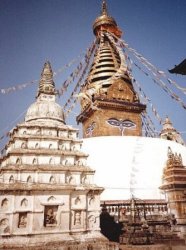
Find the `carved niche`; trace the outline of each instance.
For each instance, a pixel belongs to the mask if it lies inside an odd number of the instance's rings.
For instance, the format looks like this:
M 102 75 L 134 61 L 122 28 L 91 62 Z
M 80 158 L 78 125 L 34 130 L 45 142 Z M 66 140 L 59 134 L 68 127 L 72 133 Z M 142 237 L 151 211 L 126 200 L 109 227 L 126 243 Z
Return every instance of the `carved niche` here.
M 1 208 L 4 210 L 8 209 L 8 205 L 9 203 L 7 198 L 6 198 L 2 200 L 1 204 Z
M 56 217 L 57 217 L 58 206 L 54 205 L 48 205 L 50 206 L 45 206 L 44 213 L 44 226 L 47 227 L 57 226 L 57 221 Z
M 4 234 L 9 233 L 10 233 L 9 220 L 7 218 L 3 218 L 0 222 L 0 232 Z
M 19 213 L 18 228 L 26 228 L 27 224 L 27 212 L 23 212 Z

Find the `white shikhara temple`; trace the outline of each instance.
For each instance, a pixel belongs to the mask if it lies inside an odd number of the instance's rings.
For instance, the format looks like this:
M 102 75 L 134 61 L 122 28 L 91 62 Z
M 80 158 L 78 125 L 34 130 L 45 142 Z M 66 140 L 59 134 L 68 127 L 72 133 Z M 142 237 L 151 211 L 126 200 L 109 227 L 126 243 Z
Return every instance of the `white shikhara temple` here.
M 16 126 L 11 133 L 9 142 L 6 147 L 6 154 L 1 160 L 0 190 L 1 194 L 0 199 L 0 233 L 1 237 L 0 242 L 10 247 L 15 245 L 21 248 L 26 244 L 35 246 L 37 242 L 45 244 L 49 241 L 60 241 L 65 249 L 75 249 L 68 247 L 73 242 L 86 239 L 85 245 L 82 245 L 82 249 L 89 249 L 87 245 L 93 241 L 104 241 L 108 244 L 103 236 L 99 232 L 100 196 L 103 189 L 95 185 L 93 181 L 94 172 L 87 164 L 87 154 L 81 152 L 82 140 L 78 139 L 78 131 L 70 126 L 65 125 L 63 110 L 55 101 L 55 89 L 52 70 L 49 62 L 46 62 L 42 73 L 36 100 L 29 108 L 26 114 L 24 122 Z M 81 237 L 75 235 L 77 234 L 81 233 Z
M 65 250 L 111 250 L 118 249 L 116 244 L 109 242 L 100 232 L 100 199 L 120 202 L 133 196 L 139 199 L 166 199 L 165 194 L 168 189 L 170 198 L 175 200 L 174 212 L 180 209 L 179 219 L 186 218 L 185 201 L 186 173 L 185 169 L 186 161 L 186 148 L 183 140 L 168 118 L 165 119 L 159 138 L 144 137 L 142 132 L 143 118 L 146 113 L 146 104 L 142 103 L 133 85 L 132 76 L 127 64 L 126 57 L 118 43 L 121 39 L 121 32 L 114 18 L 108 15 L 106 2 L 103 1 L 101 15 L 94 21 L 93 30 L 96 37 L 96 51 L 87 77 L 78 94 L 81 99 L 81 110 L 76 119 L 78 123 L 82 123 L 83 140 L 78 138 L 78 130 L 65 124 L 64 111 L 56 102 L 56 91 L 50 62 L 46 62 L 43 69 L 35 102 L 28 108 L 24 121 L 16 126 L 10 133 L 10 139 L 5 148 L 5 153 L 0 159 L 0 249 L 25 249 L 50 250 L 54 249 Z M 180 154 L 181 166 L 172 163 L 168 177 L 164 176 L 164 187 L 160 190 L 159 188 L 162 184 L 163 170 L 166 165 L 168 149 L 173 151 L 176 156 Z M 178 179 L 174 184 L 174 167 L 179 174 Z

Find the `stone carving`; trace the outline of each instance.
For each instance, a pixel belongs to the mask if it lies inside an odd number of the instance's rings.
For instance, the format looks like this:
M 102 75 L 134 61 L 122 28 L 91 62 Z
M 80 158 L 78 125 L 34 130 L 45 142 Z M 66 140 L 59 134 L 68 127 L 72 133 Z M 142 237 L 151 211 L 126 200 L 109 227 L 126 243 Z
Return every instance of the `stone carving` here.
M 72 184 L 73 186 L 76 182 L 75 178 L 73 177 L 71 173 L 68 172 L 66 175 L 66 183 L 68 184 Z
M 39 128 L 36 132 L 36 135 L 40 135 L 40 131 Z
M 73 145 L 72 145 L 70 149 L 73 151 L 78 151 L 79 147 L 79 146 L 75 144 Z
M 49 164 L 55 164 L 54 158 L 51 157 L 49 160 Z
M 32 177 L 30 176 L 28 176 L 27 181 L 27 183 L 32 183 Z
M 77 225 L 75 226 L 81 225 L 81 211 L 75 211 L 74 220 L 74 225 Z
M 1 220 L 0 223 L 0 231 L 3 233 L 10 233 L 9 220 L 6 218 L 5 218 Z
M 95 197 L 94 196 L 90 198 L 89 203 L 90 206 L 94 204 L 95 202 Z
M 74 201 L 75 205 L 77 205 L 81 204 L 81 200 L 79 196 L 75 199 L 75 203 Z
M 26 143 L 24 141 L 21 145 L 21 148 L 24 149 L 26 148 Z
M 69 184 L 75 185 L 76 183 L 76 181 L 74 177 L 72 176 L 70 176 L 69 180 Z
M 14 178 L 12 174 L 9 179 L 9 183 L 14 183 Z
M 89 183 L 89 179 L 88 179 L 87 175 L 83 174 L 81 178 L 81 183 L 84 184 L 88 184 Z
M 66 166 L 70 164 L 69 163 L 67 159 L 64 161 L 64 165 Z
M 52 183 L 56 183 L 56 181 L 54 177 L 52 176 L 51 175 L 49 182 L 49 183 L 54 184 Z
M 167 162 L 166 164 L 167 168 L 170 168 L 174 166 L 183 166 L 182 158 L 181 154 L 176 153 L 174 154 L 171 149 L 172 148 L 168 147 L 168 152 L 167 156 L 168 156 Z
M 53 226 L 57 225 L 57 219 L 56 221 L 57 211 L 57 206 L 46 206 L 45 209 L 45 220 L 44 222 L 45 226 Z
M 2 210 L 3 209 L 7 209 L 8 207 L 8 203 L 9 203 L 7 198 L 6 198 L 2 200 L 1 205 Z
M 27 207 L 28 205 L 28 200 L 24 198 L 21 202 L 21 207 Z
M 37 159 L 35 157 L 32 162 L 33 165 L 37 164 Z
M 55 201 L 57 199 L 53 196 L 52 196 L 48 198 L 48 202 Z
M 22 159 L 18 158 L 17 157 L 16 164 L 21 164 L 21 160 Z
M 27 225 L 27 213 L 20 213 L 19 216 L 18 228 L 25 228 Z
M 93 229 L 96 223 L 96 217 L 94 215 L 90 215 L 88 218 L 88 223 L 89 229 Z

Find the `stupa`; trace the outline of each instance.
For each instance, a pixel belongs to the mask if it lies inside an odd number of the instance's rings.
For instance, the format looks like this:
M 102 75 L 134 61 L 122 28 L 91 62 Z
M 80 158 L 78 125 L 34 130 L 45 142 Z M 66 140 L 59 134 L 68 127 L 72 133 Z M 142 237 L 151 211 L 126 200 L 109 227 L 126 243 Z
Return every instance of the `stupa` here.
M 174 129 L 170 121 L 167 117 L 164 124 L 159 138 L 144 137 L 142 134 L 142 116 L 146 110 L 146 105 L 141 102 L 139 97 L 133 86 L 131 73 L 127 66 L 126 57 L 120 45 L 119 40 L 121 36 L 121 32 L 114 18 L 108 14 L 106 1 L 103 0 L 101 14 L 96 19 L 93 24 L 93 32 L 97 39 L 97 49 L 89 72 L 81 91 L 81 112 L 77 117 L 77 121 L 82 123 L 83 131 L 83 150 L 89 154 L 88 163 L 96 168 L 95 181 L 106 188 L 101 196 L 101 200 L 118 200 L 129 199 L 132 194 L 141 199 L 161 199 L 166 197 L 158 188 L 162 183 L 162 175 L 164 166 L 167 159 L 167 150 L 169 146 L 174 151 L 180 153 L 185 164 L 186 160 L 186 148 L 180 134 Z

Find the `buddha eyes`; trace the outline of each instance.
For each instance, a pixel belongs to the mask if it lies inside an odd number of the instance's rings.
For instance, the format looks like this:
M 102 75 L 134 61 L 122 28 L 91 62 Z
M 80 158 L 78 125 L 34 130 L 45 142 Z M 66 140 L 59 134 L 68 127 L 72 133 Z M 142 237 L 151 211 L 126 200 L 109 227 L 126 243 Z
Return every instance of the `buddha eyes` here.
M 129 127 L 127 128 L 131 127 L 135 127 L 136 126 L 133 122 L 129 120 L 126 120 L 122 122 L 122 125 L 125 127 Z
M 129 120 L 119 120 L 115 118 L 111 118 L 106 121 L 112 126 L 127 128 L 135 127 L 136 125 L 136 124 Z
M 107 121 L 110 125 L 115 126 L 120 126 L 120 121 L 116 119 L 110 119 Z

